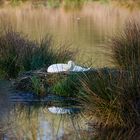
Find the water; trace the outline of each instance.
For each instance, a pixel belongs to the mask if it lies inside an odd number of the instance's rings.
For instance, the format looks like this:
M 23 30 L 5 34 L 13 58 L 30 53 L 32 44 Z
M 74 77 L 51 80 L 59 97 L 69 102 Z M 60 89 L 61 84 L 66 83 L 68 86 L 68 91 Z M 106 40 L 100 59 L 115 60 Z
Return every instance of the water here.
M 0 94 L 1 98 L 0 103 L 0 139 L 3 140 L 20 140 L 25 139 L 34 140 L 47 140 L 66 139 L 65 137 L 70 136 L 68 137 L 76 140 L 81 138 L 80 132 L 87 131 L 86 125 L 85 127 L 85 122 L 82 118 L 79 111 L 76 111 L 79 109 L 74 108 L 73 113 L 72 110 L 72 105 L 70 108 L 71 113 L 66 113 L 64 110 L 68 110 L 68 106 L 66 109 L 63 107 L 64 111 L 63 109 L 62 115 L 59 111 L 59 113 L 55 113 L 51 112 L 49 108 L 50 106 L 48 101 L 54 101 L 52 100 L 55 99 L 56 101 L 56 97 L 54 98 L 48 97 L 50 98 L 46 99 L 46 102 L 37 100 L 33 98 L 31 102 L 29 99 L 33 97 L 26 95 L 26 93 L 20 95 L 20 98 L 18 93 L 13 94 L 13 90 L 11 90 L 10 85 L 10 83 L 5 81 L 1 81 L 0 84 Z M 27 96 L 29 100 L 24 100 L 26 99 Z M 16 101 L 14 100 L 16 97 Z
M 70 46 L 74 49 L 78 49 L 77 58 L 77 63 L 92 63 L 93 66 L 97 67 L 112 66 L 111 59 L 106 55 L 111 53 L 110 48 L 104 46 L 109 39 L 111 37 L 117 32 L 122 29 L 125 22 L 128 18 L 133 17 L 138 17 L 140 14 L 140 9 L 129 9 L 125 7 L 118 6 L 115 4 L 88 3 L 83 4 L 76 7 L 62 6 L 55 4 L 50 3 L 46 8 L 46 4 L 31 4 L 30 2 L 16 6 L 12 6 L 8 5 L 0 8 L 0 26 L 3 27 L 8 24 L 12 27 L 19 32 L 22 32 L 29 36 L 32 40 L 36 40 L 38 41 L 46 35 L 47 32 L 54 36 L 55 44 L 65 42 L 72 45 Z M 81 117 L 81 114 L 78 113 L 74 115 L 58 115 L 51 113 L 48 109 L 48 104 L 43 104 L 38 101 L 33 102 L 22 98 L 18 96 L 11 95 L 11 92 L 9 90 L 9 83 L 1 80 L 0 85 L 0 140 L 46 140 L 67 139 L 71 139 L 75 140 L 83 138 L 90 139 L 90 134 L 91 133 L 87 132 L 86 120 Z M 57 48 L 57 45 L 53 46 Z
M 111 54 L 111 49 L 108 47 L 104 47 L 105 45 L 114 34 L 120 30 L 122 30 L 124 24 L 126 20 L 132 17 L 138 17 L 140 14 L 140 9 L 131 9 L 124 7 L 119 6 L 115 4 L 109 3 L 89 2 L 91 3 L 79 3 L 79 6 L 76 2 L 75 4 L 65 3 L 64 6 L 50 1 L 48 5 L 46 3 L 42 4 L 38 3 L 31 4 L 30 2 L 25 3 L 18 6 L 3 6 L 0 10 L 0 18 L 1 20 L 0 25 L 3 26 L 8 24 L 14 28 L 19 32 L 22 32 L 32 39 L 40 41 L 40 39 L 44 37 L 47 33 L 53 35 L 56 44 L 66 43 L 67 44 L 71 44 L 71 49 L 78 49 L 76 59 L 77 63 L 86 63 L 91 64 L 96 67 L 112 66 L 112 64 L 108 53 Z M 58 47 L 58 45 L 53 46 Z

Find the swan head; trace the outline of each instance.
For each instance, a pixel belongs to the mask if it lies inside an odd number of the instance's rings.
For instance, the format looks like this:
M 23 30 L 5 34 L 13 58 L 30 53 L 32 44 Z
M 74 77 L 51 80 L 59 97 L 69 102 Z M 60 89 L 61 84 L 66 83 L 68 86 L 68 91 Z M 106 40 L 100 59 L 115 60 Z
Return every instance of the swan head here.
M 74 62 L 70 60 L 71 61 L 68 61 L 69 70 L 73 70 L 75 66 L 75 63 Z

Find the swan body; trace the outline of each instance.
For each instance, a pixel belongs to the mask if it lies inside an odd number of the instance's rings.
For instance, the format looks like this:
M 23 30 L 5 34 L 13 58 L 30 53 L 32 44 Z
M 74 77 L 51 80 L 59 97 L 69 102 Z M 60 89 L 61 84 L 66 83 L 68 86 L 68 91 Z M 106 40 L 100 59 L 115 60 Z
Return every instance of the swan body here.
M 72 71 L 78 72 L 87 71 L 91 69 L 89 68 L 84 68 L 80 66 L 75 66 Z
M 80 66 L 76 66 L 74 62 L 72 61 L 68 61 L 68 64 L 64 64 L 62 63 L 58 64 L 54 64 L 48 67 L 47 72 L 52 73 L 64 72 L 68 71 L 77 72 L 83 71 L 87 71 L 91 68 L 84 68 Z

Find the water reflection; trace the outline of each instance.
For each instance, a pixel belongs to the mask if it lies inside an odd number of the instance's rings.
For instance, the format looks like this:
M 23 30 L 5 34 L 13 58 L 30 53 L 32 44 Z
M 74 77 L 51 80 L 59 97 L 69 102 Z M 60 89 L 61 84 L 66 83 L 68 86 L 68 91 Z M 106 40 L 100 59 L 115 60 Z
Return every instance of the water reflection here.
M 65 136 L 63 135 L 72 135 L 73 139 L 76 139 L 80 137 L 79 133 L 82 128 L 80 128 L 80 124 L 83 128 L 83 126 L 80 121 L 80 118 L 77 116 L 73 114 L 74 115 L 68 115 L 54 114 L 49 112 L 47 108 L 47 106 L 41 107 L 43 106 L 38 107 L 21 105 L 12 105 L 11 109 L 10 110 L 4 117 L 4 119 L 2 115 L 1 118 L 1 123 L 0 127 L 2 131 L 0 132 L 2 136 L 3 134 L 4 139 L 9 139 L 7 140 L 16 139 L 14 140 L 19 139 L 41 140 L 39 139 L 46 140 L 61 139 Z M 4 113 L 6 112 L 1 112 Z
M 81 131 L 85 130 L 86 128 L 87 127 L 83 124 L 85 123 L 80 114 L 74 114 L 76 113 L 68 114 L 66 113 L 62 115 L 61 113 L 57 114 L 57 113 L 54 114 L 50 112 L 48 108 L 49 106 L 40 102 L 33 102 L 32 104 L 27 102 L 21 102 L 21 100 L 18 101 L 19 97 L 18 95 L 16 103 L 14 100 L 12 101 L 15 97 L 15 95 L 11 92 L 10 86 L 9 82 L 1 81 L 0 84 L 0 91 L 1 95 L 0 102 L 0 139 L 3 140 L 20 140 L 24 139 L 28 140 L 44 140 L 69 139 L 69 135 L 71 139 L 76 139 L 74 140 L 80 139 L 81 135 L 80 136 Z M 11 98 L 11 96 L 14 96 L 14 98 Z M 68 138 L 65 137 L 68 136 Z

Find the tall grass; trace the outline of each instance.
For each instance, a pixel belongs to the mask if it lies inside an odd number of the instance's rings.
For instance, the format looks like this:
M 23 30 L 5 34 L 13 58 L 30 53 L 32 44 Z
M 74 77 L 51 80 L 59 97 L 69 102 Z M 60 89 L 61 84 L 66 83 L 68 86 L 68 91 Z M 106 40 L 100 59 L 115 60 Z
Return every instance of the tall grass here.
M 37 43 L 36 41 L 32 41 L 25 36 L 19 33 L 18 33 L 11 29 L 9 31 L 9 29 L 3 32 L 0 36 L 0 71 L 5 74 L 5 77 L 10 78 L 16 78 L 19 73 L 24 71 L 35 70 L 39 69 L 43 67 L 46 68 L 53 63 L 62 62 L 64 62 L 68 60 L 73 58 L 74 54 L 67 48 L 70 46 L 64 45 L 59 45 L 59 47 L 58 48 L 54 50 L 53 47 L 53 40 L 52 36 L 48 35 L 43 39 L 42 39 L 41 43 Z
M 138 69 L 140 65 L 140 56 L 139 52 L 140 46 L 139 41 L 140 43 L 140 27 L 139 23 L 130 21 L 126 23 L 126 26 L 123 32 L 113 38 L 111 45 L 113 49 L 113 54 L 112 58 L 114 59 L 116 66 L 117 64 L 116 70 L 106 69 L 100 70 L 95 74 L 91 73 L 89 75 L 85 75 L 81 80 L 82 87 L 81 92 L 81 97 L 80 95 L 81 102 L 84 108 L 89 111 L 90 116 L 95 116 L 98 123 L 102 123 L 104 127 L 105 126 L 113 127 L 130 128 L 132 127 L 139 128 L 140 124 L 140 73 Z
M 5 72 L 6 76 L 11 77 L 16 77 L 17 74 L 25 68 L 25 69 L 27 68 L 26 65 L 22 65 L 22 61 L 25 57 L 27 59 L 27 57 L 25 56 L 28 56 L 28 60 L 31 56 L 32 49 L 35 48 L 35 43 L 34 43 L 21 35 L 20 34 L 15 32 L 12 30 L 6 30 L 0 37 L 0 69 Z M 29 62 L 26 60 L 27 64 Z
M 138 22 L 130 20 L 131 21 L 127 22 L 124 30 L 112 39 L 110 47 L 111 46 L 113 49 L 113 55 L 112 57 L 116 64 L 123 69 L 127 69 L 125 70 L 131 69 L 135 69 L 140 67 L 140 24 Z
M 106 127 L 108 126 L 102 127 L 101 126 L 96 129 L 97 131 L 97 132 L 94 137 L 93 140 L 138 140 L 140 139 L 139 128 L 131 127 L 133 128 L 126 128 L 128 129 L 124 128 L 116 127 L 112 128 Z
M 60 77 L 56 83 L 52 85 L 51 89 L 53 93 L 57 94 L 56 95 L 68 97 L 76 97 L 79 91 L 80 86 L 81 86 L 79 81 L 79 77 L 80 77 L 84 74 L 70 74 L 72 73 L 68 74 L 67 75 L 62 77 L 61 75 Z
M 119 76 L 119 72 L 115 71 L 116 74 L 114 76 L 114 72 L 110 72 L 113 70 L 110 70 L 102 69 L 93 74 L 92 72 L 85 76 L 81 79 L 82 88 L 80 97 L 81 103 L 87 111 L 88 112 L 94 116 L 97 117 L 98 123 L 102 123 L 105 125 L 114 125 L 112 126 L 120 125 L 124 125 L 123 118 L 122 120 L 121 104 L 118 99 L 120 99 L 120 94 L 121 90 L 119 87 L 121 80 L 121 76 Z

